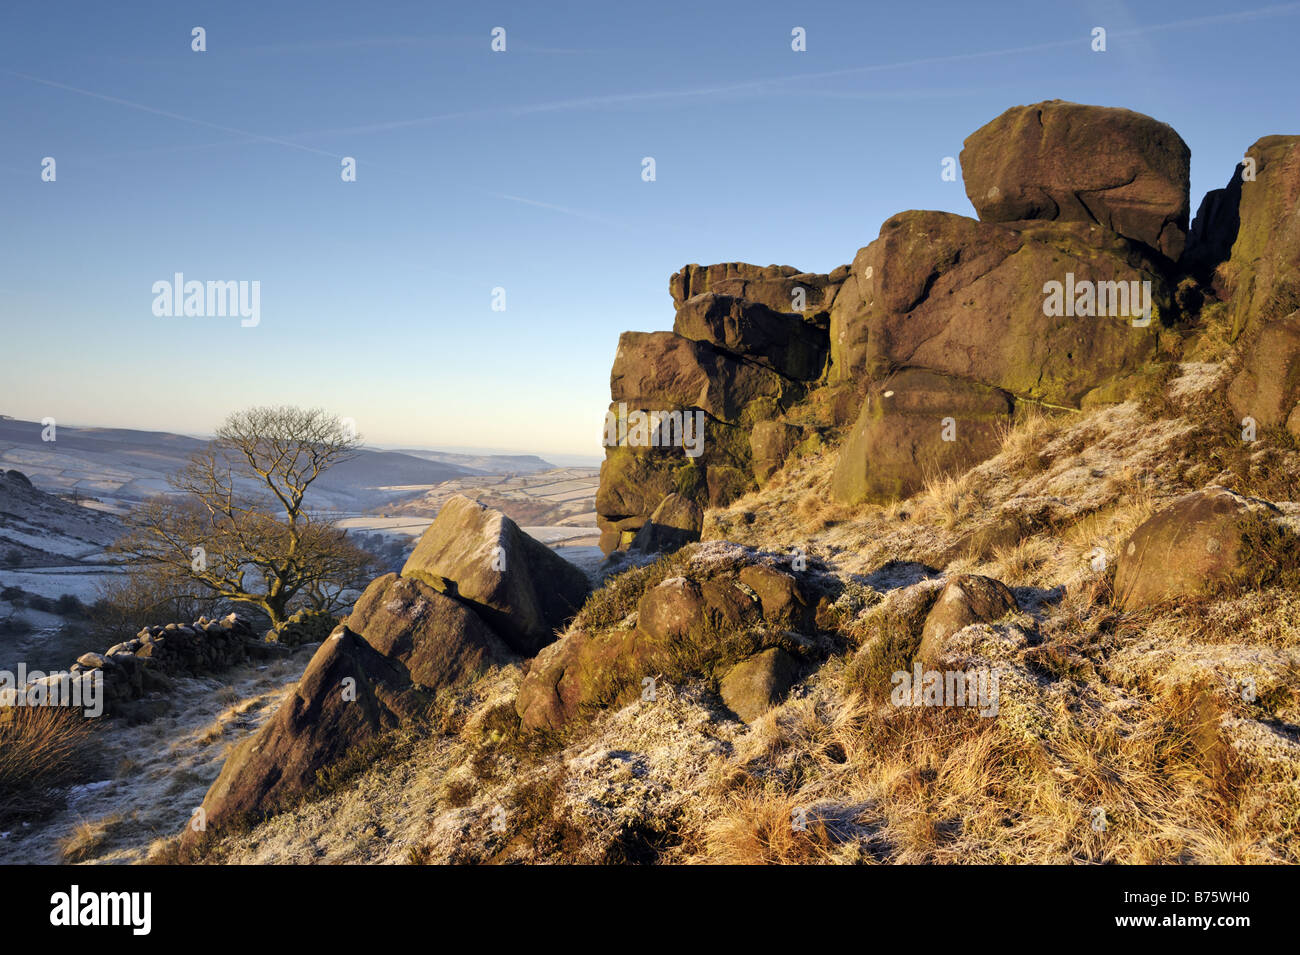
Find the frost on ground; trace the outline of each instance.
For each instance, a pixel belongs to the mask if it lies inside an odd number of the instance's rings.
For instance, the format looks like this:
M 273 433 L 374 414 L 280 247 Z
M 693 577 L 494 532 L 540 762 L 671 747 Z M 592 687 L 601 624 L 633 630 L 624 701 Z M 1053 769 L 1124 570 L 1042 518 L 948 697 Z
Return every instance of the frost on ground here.
M 212 679 L 177 678 L 160 715 L 152 721 L 130 726 L 120 719 L 106 719 L 95 728 L 85 771 L 86 781 L 71 788 L 65 795 L 65 808 L 38 822 L 12 824 L 0 837 L 0 864 L 53 864 L 69 861 L 134 864 L 146 860 L 152 842 L 180 831 L 220 771 L 230 745 L 259 728 L 275 710 L 287 688 L 295 682 L 305 661 L 301 655 L 289 660 L 233 668 Z

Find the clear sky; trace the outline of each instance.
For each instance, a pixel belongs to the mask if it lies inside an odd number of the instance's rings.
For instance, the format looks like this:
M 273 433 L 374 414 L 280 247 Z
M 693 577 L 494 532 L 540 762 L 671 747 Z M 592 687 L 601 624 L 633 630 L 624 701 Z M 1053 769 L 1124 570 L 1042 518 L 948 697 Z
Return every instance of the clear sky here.
M 1192 203 L 1227 180 L 1246 147 L 1265 134 L 1299 132 L 1295 78 L 1300 3 L 1129 2 L 737 3 L 333 3 L 128 3 L 5 3 L 0 28 L 0 414 L 85 424 L 208 433 L 231 410 L 257 403 L 317 404 L 354 419 L 369 442 L 598 455 L 610 367 L 620 331 L 671 328 L 668 276 L 686 262 L 750 261 L 824 272 L 849 261 L 895 211 L 925 207 L 974 215 L 960 184 L 940 181 L 942 158 L 959 154 L 963 138 L 1009 106 L 1054 98 L 1132 108 L 1172 124 L 1192 148 Z M 152 286 L 179 271 L 188 279 L 261 282 L 260 325 L 246 329 L 235 317 L 155 317 Z M 341 181 L 341 158 L 356 157 L 357 182 Z M 1107 52 L 1090 49 L 1095 26 L 1107 29 Z M 491 51 L 491 30 L 506 28 L 506 52 Z M 806 29 L 807 52 L 791 50 L 792 28 Z M 205 28 L 207 52 L 191 51 L 194 26 Z M 45 156 L 56 159 L 56 182 L 40 178 Z M 655 157 L 657 181 L 642 181 L 645 156 Z M 505 312 L 491 309 L 493 288 L 505 288 Z

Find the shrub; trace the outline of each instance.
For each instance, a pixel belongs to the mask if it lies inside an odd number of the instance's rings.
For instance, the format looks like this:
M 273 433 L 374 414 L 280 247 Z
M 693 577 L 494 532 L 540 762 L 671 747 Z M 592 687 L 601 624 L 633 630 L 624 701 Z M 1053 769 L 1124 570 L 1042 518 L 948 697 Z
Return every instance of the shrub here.
M 0 635 L 22 635 L 28 633 L 33 629 L 31 623 L 23 617 L 12 614 L 0 620 Z
M 55 602 L 55 610 L 59 615 L 83 618 L 87 616 L 87 609 L 80 599 L 72 594 L 62 594 Z

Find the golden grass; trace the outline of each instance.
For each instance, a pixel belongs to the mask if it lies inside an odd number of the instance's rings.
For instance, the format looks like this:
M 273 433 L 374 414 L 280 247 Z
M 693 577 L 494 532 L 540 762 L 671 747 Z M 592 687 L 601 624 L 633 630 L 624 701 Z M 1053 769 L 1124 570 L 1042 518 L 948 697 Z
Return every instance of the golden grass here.
M 700 850 L 706 861 L 749 864 L 861 861 L 864 849 L 884 861 L 904 863 L 1048 863 L 1295 862 L 1296 850 L 1286 837 L 1298 821 L 1294 779 L 1281 785 L 1266 779 L 1226 741 L 1219 724 L 1224 710 L 1213 694 L 1198 684 L 1176 685 L 1124 717 L 1095 705 L 1082 714 L 1043 700 L 1051 731 L 1040 738 L 1023 732 L 1014 721 L 932 709 L 865 708 L 856 702 L 816 733 L 803 724 L 818 711 L 806 707 L 803 721 L 769 722 L 757 731 L 764 739 L 747 750 L 750 771 L 718 780 L 702 794 L 706 805 Z M 836 833 L 818 813 L 828 801 L 855 808 L 853 831 Z M 806 767 L 798 776 L 772 774 L 772 767 L 797 761 Z M 843 762 L 816 760 L 831 739 Z M 801 808 L 807 813 L 803 830 L 791 824 Z M 754 761 L 764 764 L 767 780 L 755 771 Z M 803 743 L 791 732 L 802 726 Z
M 78 712 L 56 707 L 33 706 L 0 709 L 0 817 L 41 814 L 57 806 L 56 788 L 73 782 L 78 777 L 93 725 Z
M 62 864 L 74 864 L 90 860 L 101 852 L 113 830 L 119 826 L 123 820 L 123 816 L 119 813 L 93 822 L 83 821 L 77 824 L 69 835 L 59 840 L 60 857 Z

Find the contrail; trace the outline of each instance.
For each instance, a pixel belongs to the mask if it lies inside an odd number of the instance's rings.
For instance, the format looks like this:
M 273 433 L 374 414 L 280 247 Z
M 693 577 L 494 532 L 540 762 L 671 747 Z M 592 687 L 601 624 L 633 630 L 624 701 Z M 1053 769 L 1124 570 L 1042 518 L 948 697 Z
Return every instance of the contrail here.
M 519 106 L 507 106 L 450 112 L 424 117 L 333 129 L 305 131 L 293 135 L 299 138 L 365 134 L 431 124 L 466 118 L 479 118 L 502 115 L 530 115 L 540 113 L 757 91 L 794 82 L 859 75 L 925 66 L 1048 51 L 1079 45 L 1083 40 L 1075 38 L 993 50 L 925 57 L 910 60 L 751 80 L 736 83 L 695 88 L 606 95 L 562 100 Z M 1300 1 L 1263 8 L 1175 21 L 1109 33 L 1111 37 L 1128 37 L 1173 30 L 1231 23 L 1292 14 L 1300 10 Z

